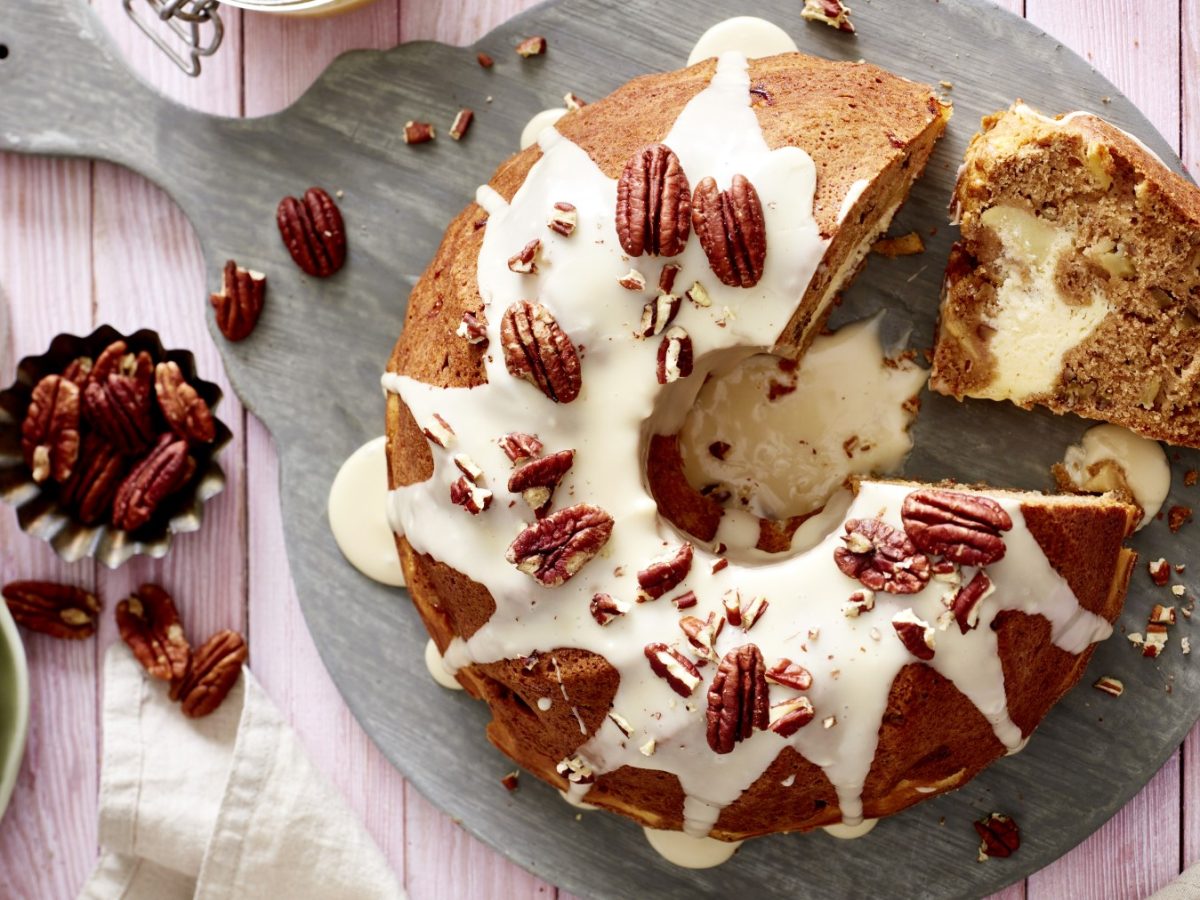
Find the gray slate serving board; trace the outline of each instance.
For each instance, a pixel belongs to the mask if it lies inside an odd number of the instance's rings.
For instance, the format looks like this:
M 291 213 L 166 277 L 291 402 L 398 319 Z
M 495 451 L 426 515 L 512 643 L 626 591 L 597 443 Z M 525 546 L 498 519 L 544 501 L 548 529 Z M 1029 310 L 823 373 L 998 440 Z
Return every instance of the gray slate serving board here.
M 523 122 L 570 90 L 594 99 L 644 71 L 679 67 L 702 30 L 731 14 L 758 14 L 785 26 L 803 50 L 833 58 L 866 59 L 918 80 L 954 82 L 955 119 L 895 228 L 939 229 L 921 257 L 872 260 L 834 319 L 836 325 L 887 307 L 889 327 L 919 349 L 931 343 L 941 270 L 953 236 L 944 215 L 957 162 L 980 117 L 1020 97 L 1049 112 L 1093 108 L 1137 135 L 1178 168 L 1175 155 L 1139 112 L 1086 63 L 1034 27 L 979 0 L 885 2 L 856 5 L 857 38 L 799 21 L 797 0 L 629 0 L 560 0 L 516 17 L 469 49 L 417 42 L 386 52 L 356 52 L 338 59 L 297 105 L 277 115 L 253 120 L 222 120 L 188 111 L 158 96 L 126 70 L 85 5 L 74 0 L 9 0 L 0 19 L 0 40 L 10 51 L 0 63 L 0 148 L 34 153 L 97 157 L 130 166 L 164 187 L 182 207 L 200 236 L 215 290 L 226 257 L 270 274 L 270 297 L 258 331 L 242 345 L 220 344 L 237 393 L 273 432 L 282 457 L 283 507 L 291 563 L 304 612 L 323 659 L 359 720 L 397 767 L 427 796 L 472 832 L 530 871 L 584 896 L 689 898 L 707 894 L 806 897 L 880 896 L 953 897 L 987 894 L 1050 863 L 1099 827 L 1160 768 L 1200 714 L 1200 673 L 1179 653 L 1180 624 L 1161 660 L 1144 660 L 1119 636 L 1101 646 L 1083 684 L 1052 713 L 1024 753 L 1000 762 L 963 789 L 887 820 L 860 842 L 839 842 L 824 833 L 750 841 L 728 865 L 704 872 L 673 868 L 650 850 L 637 827 L 612 815 L 577 812 L 532 778 L 511 796 L 496 783 L 509 764 L 485 742 L 483 705 L 436 687 L 423 668 L 425 632 L 403 593 L 366 581 L 343 561 L 325 525 L 326 493 L 342 459 L 384 427 L 379 377 L 400 328 L 407 294 L 451 218 L 515 145 Z M 1028 488 L 1049 487 L 1047 469 L 1087 423 L 985 402 L 963 404 L 927 395 L 906 474 L 920 478 L 954 477 Z M 341 191 L 351 250 L 347 268 L 325 283 L 305 278 L 290 262 L 272 223 L 276 202 L 313 184 Z M 1014 814 L 1023 829 L 1023 847 L 1011 860 L 977 864 L 971 820 L 996 808 Z M 447 123 L 461 105 L 479 114 L 469 139 L 407 148 L 399 135 L 408 117 Z M 1134 541 L 1144 558 L 1188 559 L 1189 530 L 1173 535 L 1156 522 Z M 1152 596 L 1149 579 L 1138 572 L 1122 623 L 1125 631 L 1144 630 Z M 520 37 L 546 34 L 551 48 L 547 57 L 522 63 L 511 51 Z M 1128 691 L 1119 702 L 1085 687 L 1101 673 L 1121 677 Z M 1180 473 L 1200 462 L 1190 451 L 1178 456 L 1173 502 L 1185 502 Z M 487 72 L 473 62 L 476 49 L 488 50 L 499 63 Z M 196 297 L 195 315 L 205 314 L 206 298 Z

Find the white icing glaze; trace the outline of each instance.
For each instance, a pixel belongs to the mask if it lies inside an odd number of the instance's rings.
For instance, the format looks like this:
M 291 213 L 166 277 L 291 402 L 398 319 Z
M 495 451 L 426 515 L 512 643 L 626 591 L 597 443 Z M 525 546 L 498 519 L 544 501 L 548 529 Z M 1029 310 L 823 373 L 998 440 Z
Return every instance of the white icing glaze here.
M 1127 490 L 1143 511 L 1138 530 L 1153 520 L 1161 508 L 1170 489 L 1171 473 L 1166 455 L 1159 443 L 1142 437 L 1118 425 L 1105 424 L 1092 427 L 1083 435 L 1081 443 L 1068 447 L 1064 456 L 1063 465 L 1071 479 L 1080 490 L 1092 491 Z
M 720 598 L 727 589 L 770 600 L 770 609 L 749 635 L 727 626 L 715 644 L 719 655 L 752 640 L 770 663 L 786 655 L 813 672 L 808 694 L 819 718 L 833 727 L 808 726 L 786 739 L 761 730 L 720 756 L 706 744 L 704 688 L 685 701 L 649 668 L 642 649 L 652 641 L 680 641 L 679 613 L 667 599 L 638 605 L 603 628 L 588 614 L 589 601 L 598 590 L 632 601 L 638 569 L 683 538 L 661 517 L 644 483 L 644 436 L 677 430 L 708 372 L 731 357 L 771 346 L 802 296 L 826 247 L 812 219 L 815 167 L 802 149 L 767 149 L 749 102 L 747 64 L 738 54 L 723 54 L 710 86 L 690 101 L 666 138 L 693 184 L 712 174 L 723 188 L 737 171 L 751 179 L 762 198 L 770 248 L 760 284 L 748 290 L 718 284 L 696 239 L 673 261 L 682 266 L 677 285 L 701 281 L 714 301 L 709 309 L 685 303 L 676 320 L 693 338 L 697 360 L 692 376 L 664 388 L 654 378 L 657 341 L 632 337 L 641 304 L 615 283 L 631 266 L 620 250 L 614 229 L 615 187 L 582 150 L 551 129 L 540 136 L 543 153 L 508 206 L 492 191 L 479 191 L 489 216 L 477 269 L 492 352 L 486 359 L 487 384 L 472 388 L 436 388 L 403 376 L 384 375 L 384 387 L 401 395 L 419 425 L 442 416 L 456 432 L 450 450 L 431 445 L 435 471 L 428 480 L 392 492 L 392 513 L 413 546 L 487 586 L 496 603 L 496 613 L 467 641 L 456 638 L 446 650 L 447 664 L 456 667 L 572 647 L 602 655 L 621 674 L 612 709 L 632 726 L 628 737 L 608 716 L 576 753 L 599 775 L 626 765 L 677 774 L 685 796 L 683 825 L 691 836 L 706 836 L 722 810 L 755 782 L 787 744 L 824 771 L 836 790 L 845 822 L 862 821 L 861 790 L 869 771 L 892 680 L 913 659 L 889 626 L 892 616 L 908 607 L 928 622 L 938 619 L 945 585 L 933 582 L 917 595 L 878 594 L 873 611 L 851 619 L 841 609 L 858 584 L 840 572 L 832 560 L 842 515 L 823 518 L 823 532 L 806 534 L 812 552 L 783 554 L 765 565 L 732 564 L 714 574 L 712 555 L 700 547 L 682 590 L 696 591 L 698 617 L 721 609 Z M 982 603 L 978 628 L 963 635 L 955 628 L 938 632 L 934 667 L 984 713 L 1005 746 L 1017 746 L 1022 736 L 1009 717 L 992 619 L 1009 608 L 1047 617 L 1055 644 L 1074 654 L 1112 631 L 1105 621 L 1081 608 L 1025 527 L 1018 496 L 995 497 L 1013 518 L 1005 559 L 988 569 L 997 590 Z M 575 463 L 558 489 L 557 504 L 594 502 L 613 516 L 614 530 L 602 554 L 559 588 L 543 589 L 504 560 L 507 545 L 531 520 L 525 504 L 505 502 L 504 484 L 512 467 L 495 440 L 513 429 L 537 433 L 549 451 L 575 449 Z M 500 317 L 511 302 L 538 296 L 583 352 L 583 389 L 575 402 L 556 406 L 529 383 L 510 377 L 498 350 Z M 455 452 L 469 454 L 499 501 L 474 517 L 448 500 Z M 899 528 L 899 507 L 910 486 L 865 481 L 844 517 L 881 518 Z M 535 235 L 543 241 L 537 276 L 509 272 L 506 259 Z M 546 230 L 546 214 L 557 200 L 577 206 L 579 226 L 564 238 Z M 634 259 L 653 285 L 661 261 Z M 590 787 L 572 784 L 568 792 L 578 800 Z M 794 693 L 772 685 L 775 703 Z
M 693 837 L 678 831 L 647 828 L 642 829 L 652 848 L 670 863 L 680 867 L 697 869 L 714 867 L 722 864 L 730 859 L 741 845 L 741 841 L 727 842 L 705 837 Z
M 534 115 L 525 126 L 522 131 L 519 142 L 520 149 L 524 150 L 537 142 L 539 137 L 544 130 L 553 126 L 568 110 L 562 107 L 544 110 Z
M 347 560 L 366 576 L 387 585 L 403 586 L 405 582 L 396 551 L 393 529 L 388 519 L 386 437 L 380 436 L 361 446 L 342 464 L 331 486 L 327 506 L 329 524 L 337 545 Z
M 840 224 L 846 217 L 870 184 L 869 179 L 859 179 L 852 183 L 847 193 L 840 206 L 837 220 Z M 891 215 L 886 218 L 890 221 Z
M 709 28 L 698 40 L 687 60 L 687 65 L 691 66 L 709 57 L 719 57 L 724 51 L 739 51 L 749 59 L 760 58 L 799 50 L 794 41 L 782 28 L 764 19 L 751 16 L 738 16 L 721 21 Z
M 424 655 L 425 664 L 433 680 L 442 687 L 453 690 L 463 690 L 463 686 L 458 682 L 453 673 L 457 667 L 453 668 L 447 666 L 434 641 L 431 637 L 426 643 Z
M 886 363 L 876 319 L 845 326 L 835 334 L 818 337 L 795 370 L 771 355 L 753 355 L 731 369 L 714 373 L 701 390 L 680 433 L 680 448 L 687 480 L 698 489 L 718 483 L 733 494 L 731 504 L 766 518 L 781 519 L 818 510 L 849 477 L 896 472 L 913 445 L 908 431 L 917 407 L 905 403 L 919 394 L 927 374 L 908 358 Z M 722 461 L 710 451 L 710 445 L 719 440 L 730 445 Z
M 860 838 L 871 832 L 878 823 L 878 819 L 868 818 L 855 825 L 848 825 L 844 823 L 838 823 L 822 827 L 824 831 L 831 836 L 839 839 L 848 840 Z

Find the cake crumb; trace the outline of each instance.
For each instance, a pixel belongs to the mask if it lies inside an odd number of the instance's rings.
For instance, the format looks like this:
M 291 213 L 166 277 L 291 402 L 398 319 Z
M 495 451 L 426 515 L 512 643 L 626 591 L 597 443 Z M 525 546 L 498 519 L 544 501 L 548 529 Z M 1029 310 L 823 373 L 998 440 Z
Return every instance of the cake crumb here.
M 1189 506 L 1175 505 L 1168 510 L 1168 525 L 1172 533 L 1178 532 L 1184 525 L 1191 521 L 1192 517 L 1192 510 Z
M 919 233 L 913 231 L 900 236 L 880 238 L 872 246 L 872 251 L 882 256 L 889 258 L 919 254 L 925 251 L 924 243 Z

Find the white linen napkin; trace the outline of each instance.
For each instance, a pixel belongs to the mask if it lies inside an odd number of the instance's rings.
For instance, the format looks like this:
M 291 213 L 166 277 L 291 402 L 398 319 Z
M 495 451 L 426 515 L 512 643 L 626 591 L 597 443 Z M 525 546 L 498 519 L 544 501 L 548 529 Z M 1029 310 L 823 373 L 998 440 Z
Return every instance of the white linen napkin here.
M 1186 869 L 1180 874 L 1176 880 L 1166 885 L 1150 896 L 1147 900 L 1196 900 L 1200 895 L 1200 862 Z
M 100 786 L 99 838 L 102 849 L 100 862 L 79 895 L 86 900 L 154 900 L 280 897 L 317 900 L 404 898 L 404 893 L 376 845 L 323 776 L 312 765 L 293 732 L 248 669 L 221 706 L 205 719 L 189 720 L 167 696 L 167 684 L 147 677 L 126 646 L 118 642 L 106 653 L 103 710 L 103 752 Z

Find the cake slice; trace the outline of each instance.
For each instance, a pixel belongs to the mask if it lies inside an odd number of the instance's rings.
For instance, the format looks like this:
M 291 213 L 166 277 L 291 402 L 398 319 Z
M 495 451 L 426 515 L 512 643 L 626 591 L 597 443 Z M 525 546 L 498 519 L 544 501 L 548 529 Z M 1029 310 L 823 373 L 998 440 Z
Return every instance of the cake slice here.
M 951 206 L 963 232 L 947 268 L 930 387 L 948 396 L 1009 400 L 1026 408 L 1038 405 L 1124 426 L 1145 436 L 1179 445 L 1200 446 L 1200 357 L 1195 352 L 1200 333 L 1200 189 L 1169 169 L 1141 142 L 1093 114 L 1076 113 L 1051 119 L 1018 102 L 1011 109 L 988 117 L 968 147 Z

